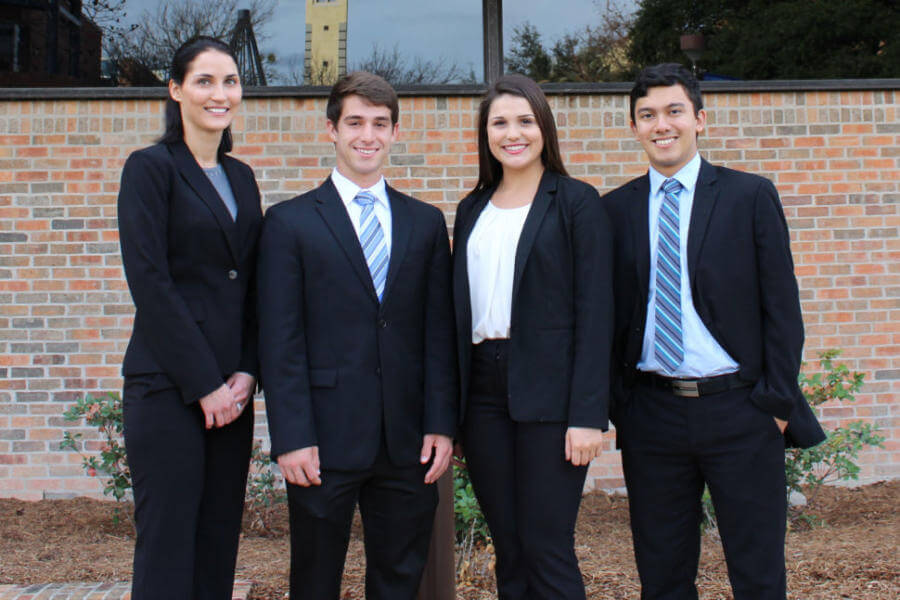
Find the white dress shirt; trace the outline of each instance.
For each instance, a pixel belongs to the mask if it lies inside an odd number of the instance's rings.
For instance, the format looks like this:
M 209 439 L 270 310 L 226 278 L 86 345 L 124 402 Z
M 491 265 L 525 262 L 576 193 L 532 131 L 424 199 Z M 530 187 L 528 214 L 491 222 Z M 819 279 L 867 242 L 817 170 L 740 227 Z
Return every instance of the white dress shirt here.
M 472 341 L 474 345 L 486 339 L 502 339 L 509 338 L 515 259 L 519 238 L 529 211 L 531 204 L 511 209 L 501 209 L 489 201 L 479 216 L 467 242 L 467 265 L 470 293 L 472 321 Z
M 737 371 L 739 366 L 718 343 L 705 326 L 693 304 L 688 267 L 688 234 L 695 190 L 701 164 L 699 153 L 673 176 L 683 186 L 679 198 L 680 252 L 681 272 L 681 299 L 684 360 L 674 373 L 667 373 L 665 367 L 654 357 L 656 272 L 658 233 L 658 216 L 664 196 L 662 185 L 667 178 L 652 167 L 649 168 L 650 191 L 649 202 L 650 275 L 646 325 L 644 335 L 641 359 L 637 366 L 638 370 L 656 372 L 677 377 L 695 378 L 719 375 Z
M 351 222 L 358 238 L 360 234 L 360 217 L 363 207 L 353 200 L 359 192 L 366 188 L 361 188 L 343 175 L 336 168 L 332 170 L 331 179 L 350 217 Z M 388 254 L 390 256 L 392 236 L 392 219 L 389 199 L 387 194 L 385 181 L 382 176 L 378 182 L 368 189 L 376 198 L 372 208 L 381 226 Z

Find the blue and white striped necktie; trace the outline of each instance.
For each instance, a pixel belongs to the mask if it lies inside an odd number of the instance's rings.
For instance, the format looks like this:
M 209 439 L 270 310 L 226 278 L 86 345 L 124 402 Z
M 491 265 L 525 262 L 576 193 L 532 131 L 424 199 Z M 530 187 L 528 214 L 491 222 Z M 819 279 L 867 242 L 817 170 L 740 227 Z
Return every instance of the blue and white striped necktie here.
M 360 241 L 379 301 L 382 301 L 388 267 L 389 257 L 382 227 L 374 211 L 374 205 L 376 199 L 373 193 L 367 190 L 361 190 L 354 199 L 361 207 L 359 235 Z
M 657 266 L 656 272 L 654 356 L 665 368 L 668 373 L 673 373 L 684 360 L 681 299 L 681 252 L 679 214 L 679 196 L 683 186 L 676 179 L 667 179 L 662 186 L 664 197 L 658 217 Z

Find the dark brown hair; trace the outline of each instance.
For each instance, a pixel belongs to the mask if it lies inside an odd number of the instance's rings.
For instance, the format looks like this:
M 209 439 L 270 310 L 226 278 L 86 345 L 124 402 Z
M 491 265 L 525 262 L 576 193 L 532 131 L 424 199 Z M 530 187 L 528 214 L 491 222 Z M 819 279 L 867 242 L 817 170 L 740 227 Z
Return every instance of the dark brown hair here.
M 341 116 L 344 97 L 351 95 L 357 95 L 365 99 L 372 104 L 378 106 L 384 106 L 390 109 L 392 125 L 398 122 L 399 108 L 398 99 L 395 91 L 389 83 L 380 76 L 363 71 L 355 71 L 344 76 L 332 87 L 326 107 L 326 118 L 336 126 Z
M 502 178 L 502 165 L 490 152 L 487 134 L 487 123 L 491 104 L 498 96 L 506 94 L 525 98 L 530 105 L 543 138 L 543 148 L 541 154 L 541 160 L 546 170 L 567 176 L 567 172 L 562 162 L 559 147 L 557 131 L 553 115 L 543 91 L 531 78 L 517 74 L 510 74 L 502 77 L 491 86 L 480 104 L 478 118 L 478 138 L 479 172 L 478 181 L 473 191 L 480 191 L 497 185 Z
M 679 63 L 663 63 L 644 68 L 638 75 L 630 94 L 630 112 L 631 122 L 635 123 L 635 109 L 636 103 L 639 99 L 648 95 L 650 87 L 667 87 L 675 85 L 681 85 L 692 104 L 696 116 L 703 107 L 702 95 L 699 82 L 689 70 Z
M 230 57 L 237 65 L 237 59 L 228 45 L 218 39 L 206 36 L 199 36 L 190 39 L 180 46 L 174 53 L 170 67 L 170 79 L 181 86 L 191 64 L 197 56 L 206 51 L 217 51 Z M 183 140 L 184 134 L 180 104 L 168 96 L 165 107 L 165 130 L 163 134 L 157 141 L 163 143 L 173 143 Z M 230 124 L 223 132 L 217 152 L 219 159 L 232 149 L 232 138 Z

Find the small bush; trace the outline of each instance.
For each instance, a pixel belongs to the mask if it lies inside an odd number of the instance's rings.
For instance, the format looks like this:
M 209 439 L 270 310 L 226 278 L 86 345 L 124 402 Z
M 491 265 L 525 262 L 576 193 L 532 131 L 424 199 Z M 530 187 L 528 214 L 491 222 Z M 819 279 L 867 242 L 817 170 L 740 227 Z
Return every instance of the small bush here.
M 124 443 L 122 441 L 123 422 L 122 403 L 118 394 L 110 392 L 104 397 L 94 397 L 87 394 L 62 414 L 65 420 L 71 422 L 79 421 L 83 418 L 87 424 L 98 429 L 102 441 L 99 454 L 85 454 L 82 434 L 65 431 L 60 445 L 60 449 L 70 449 L 79 453 L 82 458 L 82 465 L 88 475 L 106 477 L 103 493 L 114 498 L 118 502 L 125 501 L 132 486 L 131 474 L 127 463 Z M 114 509 L 113 520 L 118 523 L 121 512 L 118 503 Z M 131 520 L 130 511 L 125 512 Z
M 272 465 L 270 454 L 263 449 L 261 444 L 257 439 L 254 443 L 251 455 L 250 472 L 248 479 L 246 497 L 246 511 L 250 521 L 250 527 L 264 535 L 275 535 L 280 533 L 273 530 L 273 523 L 278 505 L 287 502 L 286 493 L 282 486 L 278 484 L 278 479 Z
M 462 581 L 470 580 L 478 569 L 475 564 L 475 549 L 482 544 L 491 554 L 493 549 L 491 542 L 490 533 L 479 504 L 476 498 L 464 459 L 454 459 L 453 467 L 455 531 L 457 566 L 456 564 L 457 580 Z M 491 564 L 485 568 L 493 568 Z
M 822 485 L 839 481 L 857 480 L 860 469 L 856 462 L 860 451 L 867 446 L 884 448 L 884 436 L 878 434 L 878 428 L 872 424 L 857 420 L 827 432 L 827 439 L 817 446 L 805 449 L 793 448 L 786 451 L 787 493 L 800 492 L 807 497 L 807 508 L 811 505 Z M 851 372 L 845 364 L 834 364 L 834 359 L 840 355 L 840 350 L 832 349 L 819 354 L 821 371 L 810 375 L 801 372 L 799 381 L 805 397 L 813 409 L 829 401 L 848 402 L 856 401 L 854 394 L 863 386 L 864 374 L 856 372 Z M 801 507 L 794 513 L 794 518 L 816 521 L 815 517 Z

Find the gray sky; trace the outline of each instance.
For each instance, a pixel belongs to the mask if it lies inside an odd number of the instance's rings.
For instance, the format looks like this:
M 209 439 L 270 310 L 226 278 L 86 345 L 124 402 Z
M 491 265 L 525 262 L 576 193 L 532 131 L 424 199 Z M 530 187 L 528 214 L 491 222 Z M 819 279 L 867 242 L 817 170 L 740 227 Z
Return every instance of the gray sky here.
M 350 0 L 348 12 L 348 62 L 350 66 L 370 55 L 375 44 L 389 52 L 396 46 L 401 55 L 435 61 L 443 59 L 457 64 L 465 74 L 472 69 L 479 80 L 483 77 L 481 0 Z M 513 28 L 527 21 L 536 26 L 541 33 L 545 43 L 551 43 L 565 33 L 581 29 L 587 24 L 599 24 L 601 11 L 605 9 L 608 0 L 504 0 L 503 5 L 504 45 L 507 49 Z M 266 25 L 264 33 L 267 39 L 261 45 L 261 52 L 273 52 L 282 60 L 302 56 L 305 30 L 305 0 L 279 0 L 273 21 Z M 137 21 L 144 10 L 156 8 L 163 0 L 128 0 L 128 19 Z M 628 10 L 634 10 L 638 0 L 617 0 L 618 5 Z

